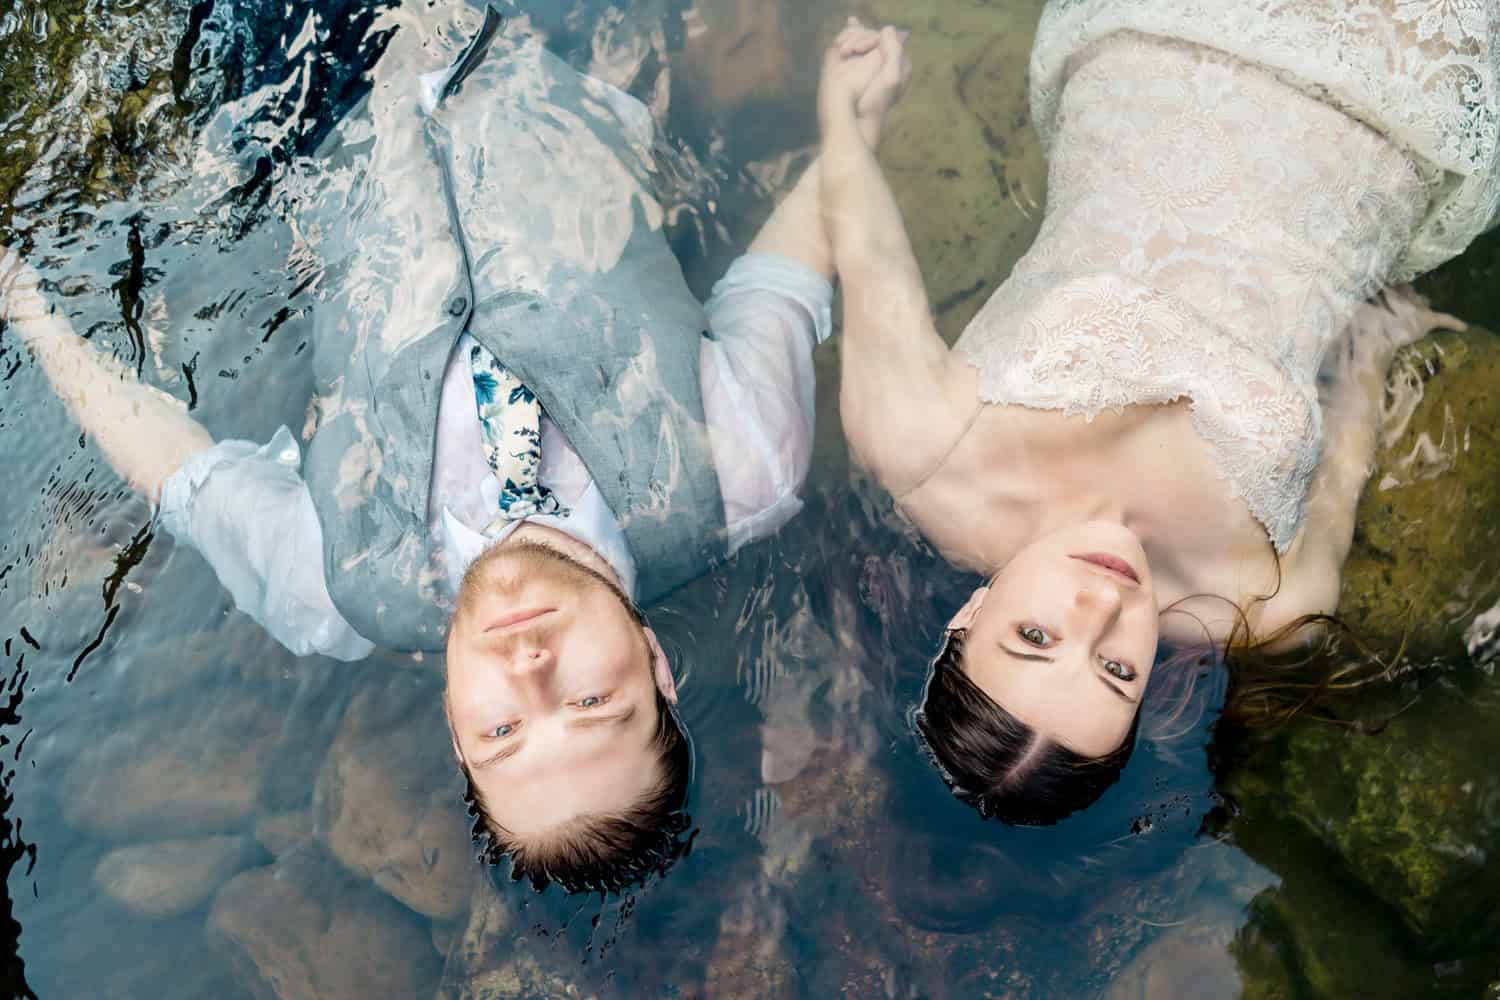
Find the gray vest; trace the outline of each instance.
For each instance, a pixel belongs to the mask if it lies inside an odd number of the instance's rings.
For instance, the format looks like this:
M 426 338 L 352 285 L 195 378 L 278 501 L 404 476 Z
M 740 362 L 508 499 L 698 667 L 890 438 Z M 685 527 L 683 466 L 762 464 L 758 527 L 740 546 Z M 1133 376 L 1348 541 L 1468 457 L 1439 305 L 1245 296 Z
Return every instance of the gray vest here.
M 727 551 L 724 510 L 705 425 L 698 364 L 705 318 L 660 230 L 660 210 L 650 193 L 648 121 L 596 82 L 581 76 L 532 41 L 488 37 L 498 20 L 491 11 L 484 30 L 448 73 L 425 77 L 428 111 L 418 105 L 418 80 L 408 71 L 374 90 L 362 112 L 343 122 L 310 187 L 315 200 L 299 233 L 322 257 L 323 298 L 313 317 L 319 427 L 307 450 L 303 471 L 322 525 L 326 576 L 334 604 L 361 636 L 393 649 L 441 649 L 451 608 L 441 553 L 431 543 L 429 498 L 440 386 L 445 364 L 459 335 L 470 332 L 531 388 L 582 459 L 622 527 L 638 568 L 637 599 L 647 604 L 704 572 Z

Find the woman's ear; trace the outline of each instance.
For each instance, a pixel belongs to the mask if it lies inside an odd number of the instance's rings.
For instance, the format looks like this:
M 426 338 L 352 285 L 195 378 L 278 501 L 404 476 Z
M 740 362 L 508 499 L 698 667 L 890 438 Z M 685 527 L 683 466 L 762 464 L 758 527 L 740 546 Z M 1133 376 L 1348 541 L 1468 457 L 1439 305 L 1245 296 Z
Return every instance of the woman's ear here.
M 971 628 L 989 592 L 989 586 L 981 586 L 976 589 L 965 604 L 957 611 L 946 627 L 948 631 L 954 631 Z
M 645 627 L 644 632 L 653 660 L 653 677 L 658 688 L 667 701 L 674 705 L 678 702 L 675 683 L 668 660 L 653 630 Z

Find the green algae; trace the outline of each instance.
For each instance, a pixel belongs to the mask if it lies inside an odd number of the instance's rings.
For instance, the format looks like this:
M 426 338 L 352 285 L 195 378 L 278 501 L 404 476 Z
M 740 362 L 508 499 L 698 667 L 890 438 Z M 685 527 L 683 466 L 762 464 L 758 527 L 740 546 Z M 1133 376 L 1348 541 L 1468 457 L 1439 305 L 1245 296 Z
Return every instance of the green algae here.
M 156 0 L 99 4 L 85 0 L 49 0 L 29 4 L 6 22 L 10 29 L 0 45 L 0 227 L 25 227 L 30 219 L 16 219 L 17 208 L 117 197 L 129 189 L 155 157 L 160 156 L 183 137 L 186 107 L 174 89 L 173 66 L 184 37 L 185 6 Z

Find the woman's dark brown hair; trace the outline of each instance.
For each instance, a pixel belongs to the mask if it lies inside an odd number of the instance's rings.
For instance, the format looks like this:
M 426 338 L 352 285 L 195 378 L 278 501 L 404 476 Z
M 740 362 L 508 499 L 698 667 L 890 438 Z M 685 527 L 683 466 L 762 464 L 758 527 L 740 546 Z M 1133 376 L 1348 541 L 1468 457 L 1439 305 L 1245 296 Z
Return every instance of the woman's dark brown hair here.
M 977 810 L 982 816 L 1017 825 L 1050 825 L 1091 804 L 1118 779 L 1136 744 L 1139 714 L 1119 748 L 1097 759 L 1081 755 L 1046 737 L 1005 710 L 968 677 L 961 667 L 965 630 L 950 631 L 933 666 L 921 703 L 912 720 L 954 795 Z

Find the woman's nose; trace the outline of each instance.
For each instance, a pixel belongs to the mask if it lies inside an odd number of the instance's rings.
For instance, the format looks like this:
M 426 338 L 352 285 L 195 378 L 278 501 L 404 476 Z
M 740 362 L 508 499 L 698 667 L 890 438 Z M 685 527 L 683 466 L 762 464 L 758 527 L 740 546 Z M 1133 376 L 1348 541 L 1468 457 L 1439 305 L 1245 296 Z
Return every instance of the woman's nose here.
M 1081 609 L 1112 615 L 1118 612 L 1122 605 L 1122 596 L 1119 588 L 1104 580 L 1090 580 L 1079 587 L 1075 596 L 1075 604 Z

